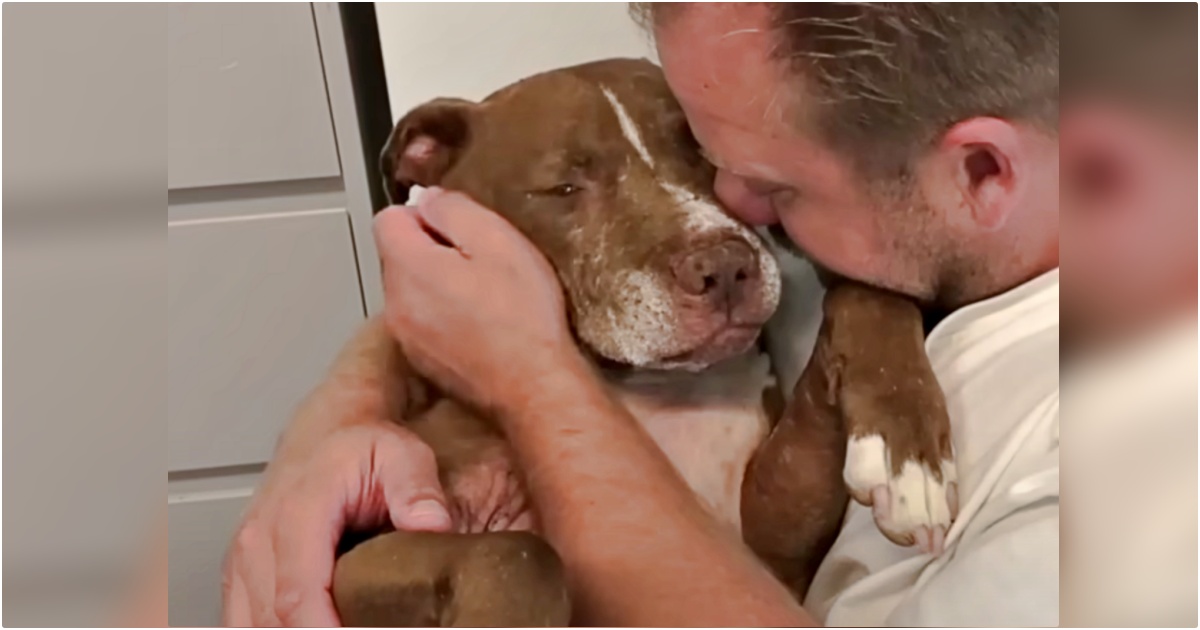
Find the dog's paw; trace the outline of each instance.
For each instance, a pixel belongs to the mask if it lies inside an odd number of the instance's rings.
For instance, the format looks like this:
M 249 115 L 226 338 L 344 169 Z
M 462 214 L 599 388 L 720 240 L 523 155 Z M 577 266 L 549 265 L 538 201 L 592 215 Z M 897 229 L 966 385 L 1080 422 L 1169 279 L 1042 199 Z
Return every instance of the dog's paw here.
M 938 555 L 943 551 L 946 534 L 958 511 L 958 492 L 956 468 L 952 452 L 938 453 L 922 453 L 920 449 L 889 443 L 880 434 L 850 437 L 843 474 L 849 492 L 857 502 L 871 507 L 877 527 L 890 541 L 903 546 L 917 545 L 923 552 Z

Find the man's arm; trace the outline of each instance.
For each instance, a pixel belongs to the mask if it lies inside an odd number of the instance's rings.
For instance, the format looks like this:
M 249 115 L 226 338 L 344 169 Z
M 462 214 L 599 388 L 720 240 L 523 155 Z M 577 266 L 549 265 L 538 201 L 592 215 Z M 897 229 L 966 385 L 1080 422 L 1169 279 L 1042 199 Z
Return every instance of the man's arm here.
M 505 430 L 526 472 L 528 488 L 538 509 L 545 535 L 565 559 L 580 615 L 586 623 L 610 626 L 810 626 L 816 623 L 742 543 L 736 532 L 724 528 L 704 510 L 658 447 L 621 405 L 611 399 L 583 359 L 575 353 L 545 367 L 545 377 L 529 382 L 530 387 L 497 401 Z
M 368 319 L 336 357 L 324 381 L 310 393 L 280 437 L 279 448 L 307 448 L 333 430 L 351 425 L 399 418 L 398 412 L 409 403 L 409 390 L 406 377 L 407 367 L 381 317 L 375 316 Z

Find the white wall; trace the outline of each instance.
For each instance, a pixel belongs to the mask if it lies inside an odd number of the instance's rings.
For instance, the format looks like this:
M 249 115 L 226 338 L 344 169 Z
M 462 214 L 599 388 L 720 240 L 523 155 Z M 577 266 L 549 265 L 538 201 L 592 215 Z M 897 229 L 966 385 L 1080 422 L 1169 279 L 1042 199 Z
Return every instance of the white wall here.
M 392 113 L 396 120 L 413 107 L 436 97 L 456 97 L 480 100 L 496 89 L 538 72 L 609 57 L 655 57 L 651 43 L 627 14 L 627 3 L 499 3 L 376 3 L 376 8 Z

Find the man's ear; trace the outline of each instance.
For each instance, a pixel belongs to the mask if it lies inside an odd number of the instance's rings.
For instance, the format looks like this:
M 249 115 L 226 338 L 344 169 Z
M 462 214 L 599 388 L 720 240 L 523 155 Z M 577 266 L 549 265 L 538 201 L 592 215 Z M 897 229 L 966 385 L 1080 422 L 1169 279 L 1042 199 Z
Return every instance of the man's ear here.
M 1016 128 L 1010 122 L 991 117 L 978 117 L 957 123 L 944 134 L 939 144 L 953 179 L 957 193 L 969 210 L 971 219 L 976 225 L 989 230 L 998 228 L 1005 223 L 1010 213 L 1019 202 L 1029 178 L 1030 158 Z
M 389 204 L 406 203 L 410 187 L 415 185 L 426 187 L 438 185 L 457 160 L 470 139 L 472 123 L 479 105 L 467 100 L 440 98 L 421 105 L 407 113 L 396 125 L 382 153 L 380 164 Z

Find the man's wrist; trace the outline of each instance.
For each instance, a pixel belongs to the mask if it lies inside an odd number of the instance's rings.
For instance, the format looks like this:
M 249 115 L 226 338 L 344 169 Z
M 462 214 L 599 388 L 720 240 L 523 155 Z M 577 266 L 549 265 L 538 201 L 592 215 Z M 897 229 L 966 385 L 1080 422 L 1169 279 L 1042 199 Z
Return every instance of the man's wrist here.
M 535 364 L 533 368 L 508 382 L 493 396 L 493 407 L 501 423 L 506 426 L 529 416 L 531 411 L 544 410 L 563 398 L 581 401 L 602 388 L 592 365 L 575 346 L 571 346 L 548 349 Z

